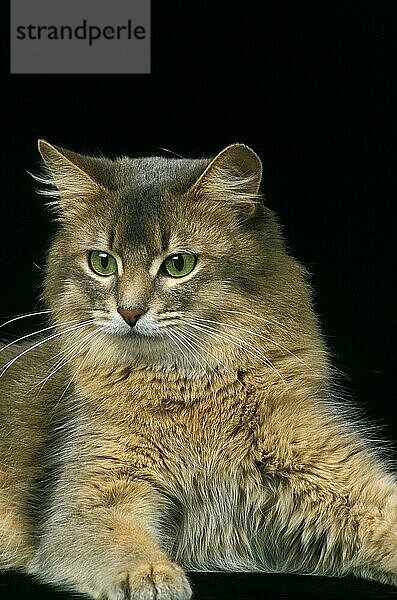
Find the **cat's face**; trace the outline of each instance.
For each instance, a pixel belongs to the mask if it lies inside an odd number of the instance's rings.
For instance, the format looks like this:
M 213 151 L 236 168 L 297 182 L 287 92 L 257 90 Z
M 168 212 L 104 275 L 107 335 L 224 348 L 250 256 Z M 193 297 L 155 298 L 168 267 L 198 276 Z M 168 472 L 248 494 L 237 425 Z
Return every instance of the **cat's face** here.
M 150 366 L 193 369 L 200 372 L 224 365 L 243 349 L 245 336 L 243 325 L 257 302 L 263 303 L 263 284 L 274 268 L 274 250 L 281 248 L 273 222 L 256 198 L 260 177 L 260 162 L 252 151 L 243 146 L 232 146 L 212 161 L 151 158 L 145 159 L 123 159 L 115 162 L 95 160 L 87 166 L 85 158 L 44 145 L 42 151 L 60 193 L 61 227 L 50 253 L 45 298 L 70 345 L 82 354 L 92 351 L 106 361 L 139 363 Z

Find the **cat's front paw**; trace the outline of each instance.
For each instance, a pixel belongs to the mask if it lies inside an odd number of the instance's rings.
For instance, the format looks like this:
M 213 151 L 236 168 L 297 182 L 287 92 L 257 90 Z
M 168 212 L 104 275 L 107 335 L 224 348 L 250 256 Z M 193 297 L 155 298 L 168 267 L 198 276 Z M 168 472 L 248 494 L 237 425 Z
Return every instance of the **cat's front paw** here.
M 129 569 L 119 574 L 118 578 L 110 588 L 102 593 L 101 597 L 107 600 L 188 600 L 192 597 L 192 593 L 190 585 L 183 570 L 177 565 L 173 563 L 163 562 L 165 563 L 143 563 L 135 565 Z

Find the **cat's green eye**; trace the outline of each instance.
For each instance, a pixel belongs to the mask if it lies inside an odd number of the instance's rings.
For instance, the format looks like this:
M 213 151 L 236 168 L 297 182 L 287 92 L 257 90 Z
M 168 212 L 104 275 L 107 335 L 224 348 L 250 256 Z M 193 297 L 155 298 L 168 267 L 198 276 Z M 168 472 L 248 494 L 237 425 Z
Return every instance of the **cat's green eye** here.
M 109 276 L 115 274 L 117 271 L 117 263 L 114 257 L 106 252 L 94 250 L 89 253 L 89 264 L 92 270 L 97 274 L 103 276 Z
M 162 265 L 163 271 L 166 274 L 174 278 L 183 277 L 187 275 L 192 272 L 196 264 L 197 260 L 196 256 L 194 254 L 186 253 L 177 253 L 179 254 L 172 255 L 166 258 Z

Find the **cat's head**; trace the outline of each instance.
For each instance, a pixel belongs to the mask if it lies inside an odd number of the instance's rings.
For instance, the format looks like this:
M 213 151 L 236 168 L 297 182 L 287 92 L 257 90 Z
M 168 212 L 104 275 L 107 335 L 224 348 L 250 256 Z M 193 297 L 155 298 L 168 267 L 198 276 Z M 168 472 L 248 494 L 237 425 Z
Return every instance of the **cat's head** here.
M 73 354 L 117 364 L 139 364 L 157 368 L 177 368 L 201 374 L 209 369 L 230 368 L 243 360 L 265 364 L 269 353 L 278 352 L 286 315 L 297 315 L 308 301 L 300 269 L 286 254 L 274 216 L 265 206 L 259 193 L 262 169 L 258 156 L 244 144 L 230 145 L 213 159 L 184 159 L 155 157 L 106 159 L 83 156 L 41 141 L 38 145 L 48 172 L 44 182 L 50 185 L 50 204 L 59 219 L 59 231 L 50 249 L 44 297 L 58 326 L 59 340 L 65 342 L 65 351 Z

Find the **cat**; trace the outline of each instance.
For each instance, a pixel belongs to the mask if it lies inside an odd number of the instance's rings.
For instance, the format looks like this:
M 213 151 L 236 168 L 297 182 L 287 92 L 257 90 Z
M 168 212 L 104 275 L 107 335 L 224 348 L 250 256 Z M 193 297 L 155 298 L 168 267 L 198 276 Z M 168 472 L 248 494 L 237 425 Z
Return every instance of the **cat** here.
M 288 253 L 277 219 L 261 198 L 262 163 L 256 153 L 244 144 L 231 144 L 212 159 L 147 157 L 107 159 L 78 154 L 40 140 L 39 147 L 47 173 L 42 179 L 59 228 L 49 250 L 43 294 L 49 325 L 2 347 L 0 424 L 0 569 L 21 569 L 45 581 L 97 599 L 188 600 L 192 594 L 186 571 L 200 570 L 286 572 L 333 576 L 354 575 L 397 586 L 397 482 L 388 463 L 374 447 L 361 424 L 337 397 L 333 372 L 314 311 L 307 271 Z

